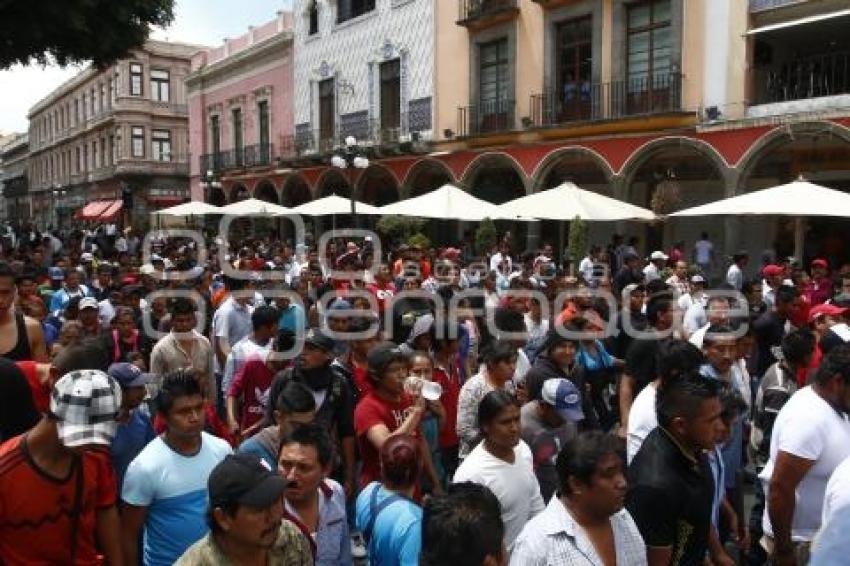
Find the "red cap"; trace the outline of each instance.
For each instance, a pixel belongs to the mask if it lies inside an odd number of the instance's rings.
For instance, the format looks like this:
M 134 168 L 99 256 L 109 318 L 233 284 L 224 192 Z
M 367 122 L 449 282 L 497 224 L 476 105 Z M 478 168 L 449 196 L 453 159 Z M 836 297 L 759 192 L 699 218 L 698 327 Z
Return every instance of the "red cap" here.
M 819 258 L 812 261 L 811 264 L 812 268 L 818 267 L 826 269 L 828 268 L 828 263 L 825 259 Z
M 826 315 L 834 317 L 843 315 L 849 310 L 846 308 L 836 306 L 838 305 L 828 304 L 821 304 L 813 307 L 809 312 L 809 323 L 814 322 L 818 317 Z
M 771 264 L 764 267 L 763 271 L 763 275 L 767 277 L 784 275 L 785 271 L 782 267 L 774 264 Z

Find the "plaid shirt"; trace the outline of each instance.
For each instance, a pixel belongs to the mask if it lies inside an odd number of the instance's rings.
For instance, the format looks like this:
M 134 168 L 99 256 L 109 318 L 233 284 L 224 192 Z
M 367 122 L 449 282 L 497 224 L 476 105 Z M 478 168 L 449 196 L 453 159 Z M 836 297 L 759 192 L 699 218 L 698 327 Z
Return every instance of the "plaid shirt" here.
M 277 540 L 272 548 L 268 552 L 268 566 L 313 566 L 313 561 L 309 543 L 297 527 L 285 519 L 281 524 Z M 224 553 L 210 532 L 205 537 L 190 547 L 175 564 L 175 566 L 227 566 L 236 565 Z
M 575 521 L 556 494 L 552 498 L 544 511 L 528 522 L 514 544 L 510 562 L 510 566 L 602 566 L 603 562 L 585 532 Z M 610 517 L 611 526 L 613 530 L 617 564 L 632 566 L 643 566 L 647 564 L 646 547 L 635 523 L 627 510 L 623 509 Z

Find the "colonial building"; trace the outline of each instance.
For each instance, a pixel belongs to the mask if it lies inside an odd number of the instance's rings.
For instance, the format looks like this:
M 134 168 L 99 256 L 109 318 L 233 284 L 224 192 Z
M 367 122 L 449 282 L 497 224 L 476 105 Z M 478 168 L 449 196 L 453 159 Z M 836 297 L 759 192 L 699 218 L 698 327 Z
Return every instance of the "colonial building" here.
M 283 186 L 284 202 L 296 203 L 306 197 L 318 198 L 332 194 L 349 195 L 353 184 L 358 200 L 381 205 L 403 198 L 408 191 L 396 169 L 396 162 L 406 162 L 429 148 L 428 141 L 433 138 L 434 95 L 433 62 L 435 36 L 434 21 L 435 0 L 295 0 L 294 5 L 295 55 L 294 86 L 295 148 L 286 162 L 296 170 L 286 178 Z M 370 166 L 364 170 L 342 170 L 328 167 L 331 155 L 339 151 L 349 137 L 355 138 L 359 151 L 369 156 Z
M 149 41 L 143 47 L 106 69 L 88 68 L 61 86 L 30 109 L 30 158 L 29 165 L 30 195 L 34 217 L 43 226 L 48 223 L 54 207 L 72 211 L 78 219 L 98 221 L 113 220 L 122 216 L 122 203 L 132 204 L 131 210 L 124 211 L 128 219 L 147 223 L 149 211 L 188 200 L 189 144 L 187 101 L 184 80 L 189 71 L 190 56 L 200 48 L 190 45 Z M 54 194 L 63 195 L 56 203 Z
M 30 204 L 28 196 L 27 163 L 29 152 L 28 133 L 7 135 L 0 143 L 0 189 L 2 193 L 0 200 L 0 218 L 16 222 L 23 222 L 30 218 Z
M 243 36 L 226 40 L 222 46 L 198 52 L 192 59 L 191 73 L 186 80 L 188 92 L 190 122 L 191 182 L 193 198 L 206 200 L 218 206 L 251 195 L 276 203 L 280 202 L 282 189 L 281 156 L 294 152 L 292 21 L 292 13 L 279 12 L 275 19 L 257 27 L 253 27 Z

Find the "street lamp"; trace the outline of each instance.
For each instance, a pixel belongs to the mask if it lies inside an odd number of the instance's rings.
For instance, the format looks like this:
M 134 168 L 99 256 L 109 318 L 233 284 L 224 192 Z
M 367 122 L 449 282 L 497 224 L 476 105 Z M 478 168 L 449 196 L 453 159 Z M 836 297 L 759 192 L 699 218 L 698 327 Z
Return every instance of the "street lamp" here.
M 201 180 L 200 185 L 204 192 L 204 202 L 210 204 L 211 190 L 214 189 L 221 189 L 222 185 L 212 169 L 206 171 L 205 175 Z
M 330 162 L 332 166 L 341 169 L 365 169 L 369 167 L 369 160 L 358 152 L 357 139 L 353 136 L 349 136 L 345 138 L 345 146 L 341 155 L 334 155 Z M 353 173 L 349 176 L 350 190 L 350 199 L 352 222 L 352 227 L 356 227 L 355 183 L 354 183 Z

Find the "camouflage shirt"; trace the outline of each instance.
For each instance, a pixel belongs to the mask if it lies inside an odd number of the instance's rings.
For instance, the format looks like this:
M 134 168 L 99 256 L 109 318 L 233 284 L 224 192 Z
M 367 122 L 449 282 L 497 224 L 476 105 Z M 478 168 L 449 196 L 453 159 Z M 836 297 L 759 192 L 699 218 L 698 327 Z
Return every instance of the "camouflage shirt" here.
M 274 546 L 269 552 L 267 566 L 313 566 L 313 560 L 309 543 L 299 529 L 289 521 L 283 520 Z M 205 537 L 190 547 L 175 564 L 175 566 L 237 566 L 224 554 L 210 532 Z

